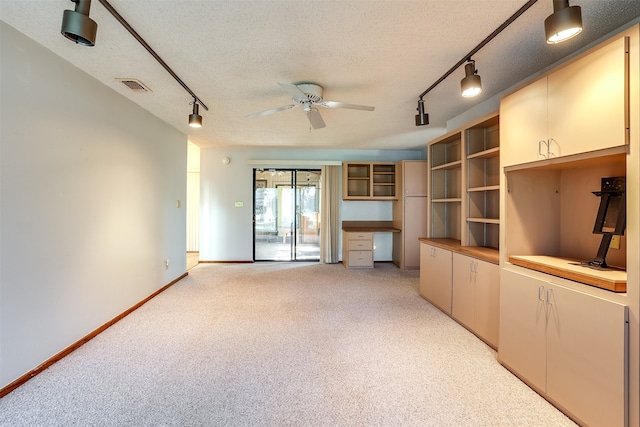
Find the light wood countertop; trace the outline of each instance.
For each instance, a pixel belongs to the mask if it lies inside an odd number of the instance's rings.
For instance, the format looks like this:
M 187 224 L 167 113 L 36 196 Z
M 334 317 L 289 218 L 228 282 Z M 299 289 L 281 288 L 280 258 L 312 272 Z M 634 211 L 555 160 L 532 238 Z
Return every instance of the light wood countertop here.
M 485 261 L 497 265 L 499 264 L 499 251 L 494 248 L 474 246 L 462 246 L 460 240 L 441 238 L 419 238 L 420 241 L 427 244 L 438 247 Z

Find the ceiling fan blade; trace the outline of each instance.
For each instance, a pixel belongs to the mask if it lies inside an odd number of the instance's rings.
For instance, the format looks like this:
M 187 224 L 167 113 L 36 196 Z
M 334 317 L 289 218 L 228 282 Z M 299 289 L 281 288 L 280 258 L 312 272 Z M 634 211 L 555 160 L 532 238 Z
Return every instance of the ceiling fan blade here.
M 251 114 L 246 116 L 248 118 L 255 118 L 261 116 L 272 114 L 278 112 L 287 110 L 299 106 L 295 104 L 291 104 L 289 105 L 288 105 L 264 111 Z
M 307 116 L 310 123 L 313 129 L 317 129 L 326 127 L 326 125 L 320 114 L 320 113 L 317 109 L 313 108 L 312 108 L 308 111 L 307 112 Z
M 277 83 L 294 98 L 302 99 L 306 99 L 308 98 L 306 94 L 295 85 L 291 84 Z
M 319 104 L 329 108 L 337 108 L 354 109 L 359 110 L 374 111 L 375 107 L 370 106 L 358 105 L 332 101 L 324 101 Z

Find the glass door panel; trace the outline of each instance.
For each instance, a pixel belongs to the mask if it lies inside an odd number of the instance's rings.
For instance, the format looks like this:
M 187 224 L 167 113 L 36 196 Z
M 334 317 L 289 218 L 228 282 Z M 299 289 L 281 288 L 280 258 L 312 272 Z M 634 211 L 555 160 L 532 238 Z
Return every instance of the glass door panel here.
M 319 194 L 320 171 L 280 169 L 261 170 L 257 168 L 254 172 L 254 261 L 284 261 L 301 260 L 310 261 L 319 260 Z
M 296 206 L 297 218 L 298 223 L 296 229 L 298 233 L 295 249 L 295 259 L 300 260 L 319 260 L 320 209 L 320 194 L 319 190 L 320 180 L 320 171 L 296 171 L 296 195 L 297 202 Z

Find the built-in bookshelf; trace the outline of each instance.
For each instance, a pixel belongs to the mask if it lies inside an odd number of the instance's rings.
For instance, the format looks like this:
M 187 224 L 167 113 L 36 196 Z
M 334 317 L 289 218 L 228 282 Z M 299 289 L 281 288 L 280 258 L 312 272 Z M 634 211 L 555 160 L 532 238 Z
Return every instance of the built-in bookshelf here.
M 397 200 L 397 193 L 396 164 L 391 162 L 343 162 L 343 200 Z

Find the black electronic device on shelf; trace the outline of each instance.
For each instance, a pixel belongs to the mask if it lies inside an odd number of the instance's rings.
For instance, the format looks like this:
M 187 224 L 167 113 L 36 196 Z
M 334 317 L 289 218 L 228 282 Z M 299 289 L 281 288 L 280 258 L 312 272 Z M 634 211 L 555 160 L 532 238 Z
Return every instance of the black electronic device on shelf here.
M 593 234 L 602 234 L 602 239 L 595 259 L 583 265 L 598 269 L 604 269 L 608 267 L 606 263 L 606 256 L 614 235 L 624 236 L 626 224 L 626 199 L 625 195 L 626 187 L 626 177 L 609 177 L 601 179 L 601 190 L 592 193 L 601 199 L 593 230 Z

